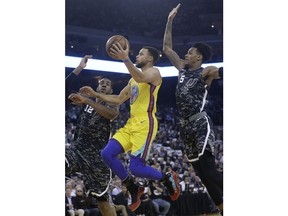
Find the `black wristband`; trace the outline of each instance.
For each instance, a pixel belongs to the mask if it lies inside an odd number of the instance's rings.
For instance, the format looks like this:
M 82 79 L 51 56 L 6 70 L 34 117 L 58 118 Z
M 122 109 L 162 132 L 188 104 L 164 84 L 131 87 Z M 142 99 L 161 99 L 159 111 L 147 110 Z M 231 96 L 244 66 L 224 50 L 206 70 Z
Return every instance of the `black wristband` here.
M 223 67 L 221 67 L 218 69 L 219 77 L 222 78 L 223 78 Z

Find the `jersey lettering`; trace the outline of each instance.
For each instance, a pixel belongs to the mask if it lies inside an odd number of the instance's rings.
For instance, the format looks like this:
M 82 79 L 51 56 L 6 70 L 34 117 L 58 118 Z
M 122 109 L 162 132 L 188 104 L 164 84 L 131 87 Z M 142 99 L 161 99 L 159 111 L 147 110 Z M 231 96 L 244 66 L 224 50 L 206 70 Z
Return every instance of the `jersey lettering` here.
M 137 98 L 139 94 L 139 90 L 137 85 L 133 85 L 135 86 L 132 86 L 131 91 L 130 101 L 130 105 L 132 105 L 135 101 Z

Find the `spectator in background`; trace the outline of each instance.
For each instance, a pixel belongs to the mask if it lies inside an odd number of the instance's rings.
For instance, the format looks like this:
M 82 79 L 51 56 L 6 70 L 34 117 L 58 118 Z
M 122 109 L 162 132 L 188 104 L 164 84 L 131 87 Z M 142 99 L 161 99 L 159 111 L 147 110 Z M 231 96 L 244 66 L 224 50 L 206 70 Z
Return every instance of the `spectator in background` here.
M 160 150 L 158 154 L 158 156 L 162 157 L 166 157 L 167 155 L 167 150 L 166 152 L 163 146 L 162 147 L 161 145 Z
M 71 190 L 70 188 L 66 188 L 65 193 L 65 202 L 66 210 L 70 215 L 71 216 L 79 215 L 80 216 L 84 216 L 84 210 L 82 209 L 78 209 L 74 208 L 73 202 L 72 198 L 73 198 L 71 195 Z
M 172 170 L 175 172 L 180 173 L 182 168 L 181 164 L 180 164 L 178 159 L 176 160 L 175 161 L 175 162 L 173 166 L 172 165 Z
M 92 201 L 90 197 L 86 197 L 85 192 L 84 194 L 83 188 L 79 185 L 77 185 L 76 188 L 76 196 L 71 198 L 75 209 L 83 209 L 85 214 L 85 216 L 98 216 L 99 214 L 99 209 L 97 208 L 93 208 L 91 207 L 91 203 Z
M 205 193 L 206 191 L 206 189 L 201 180 L 198 176 L 195 176 L 194 178 L 193 193 Z
M 181 185 L 181 191 L 182 195 L 184 192 L 185 194 L 189 193 L 193 193 L 193 186 L 191 181 L 191 177 L 187 175 L 184 175 L 183 178 L 183 182 L 182 180 L 179 184 Z
M 149 185 L 149 182 L 146 180 L 142 179 L 138 177 L 136 177 L 135 180 L 135 182 L 140 182 L 138 183 L 144 187 L 144 192 L 141 197 L 141 204 L 139 208 L 134 212 L 138 214 L 136 215 L 146 215 L 153 216 L 153 206 L 151 198 L 150 200 L 151 193 Z
M 70 194 L 72 195 L 70 196 L 76 196 L 76 189 L 75 191 L 76 184 L 74 180 L 72 179 L 68 179 L 70 180 L 66 180 L 66 183 L 65 188 L 69 188 L 71 190 Z
M 121 192 L 122 192 L 122 190 L 121 179 L 117 176 L 116 175 L 113 179 L 112 183 L 110 185 L 111 191 L 111 195 L 115 196 Z
M 126 208 L 126 210 L 129 216 L 136 216 L 136 214 L 127 207 L 131 204 L 131 196 L 129 192 L 125 186 L 123 186 L 125 185 L 121 186 L 121 192 L 116 195 L 112 195 L 112 200 L 115 205 L 124 205 Z
M 125 206 L 123 205 L 119 205 L 111 204 L 113 205 L 110 205 L 114 207 L 116 212 L 121 214 L 121 216 L 129 216 L 129 213 L 128 215 L 127 210 Z
M 163 199 L 163 195 L 164 189 L 162 185 L 157 181 L 152 181 L 152 179 L 149 183 L 149 185 L 151 192 L 151 198 L 153 206 L 158 216 L 164 216 L 168 214 L 171 204 L 167 201 Z

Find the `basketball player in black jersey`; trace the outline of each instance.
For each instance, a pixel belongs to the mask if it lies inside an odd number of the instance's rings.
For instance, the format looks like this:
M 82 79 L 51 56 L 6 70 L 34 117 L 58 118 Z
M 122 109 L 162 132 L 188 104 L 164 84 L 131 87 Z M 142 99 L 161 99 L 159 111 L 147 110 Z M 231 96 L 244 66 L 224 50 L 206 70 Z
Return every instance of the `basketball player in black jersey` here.
M 104 163 L 101 156 L 101 151 L 105 146 L 110 136 L 110 121 L 117 117 L 118 113 L 118 107 L 112 106 L 100 100 L 86 97 L 78 93 L 71 93 L 68 98 L 76 105 L 83 105 L 80 117 L 80 121 L 77 127 L 77 138 L 72 144 L 72 145 L 65 149 L 66 163 L 65 171 L 67 176 L 74 173 L 79 173 L 82 175 L 86 189 L 89 190 L 91 195 L 95 197 L 98 203 L 98 206 L 103 216 L 116 216 L 115 209 L 110 206 L 109 201 L 109 196 L 107 192 L 112 178 L 112 172 Z M 86 67 L 88 59 L 93 57 L 90 55 L 86 55 L 81 61 L 78 67 L 73 70 L 66 78 L 66 91 L 68 91 L 80 72 Z M 98 86 L 96 91 L 106 94 L 112 94 L 112 85 L 111 80 L 104 78 L 99 80 Z
M 212 123 L 210 118 L 205 111 L 205 103 L 209 87 L 214 79 L 220 79 L 223 75 L 223 68 L 218 68 L 214 66 L 202 67 L 202 63 L 208 60 L 211 56 L 211 47 L 204 43 L 196 43 L 190 48 L 185 56 L 185 60 L 181 59 L 178 55 L 172 48 L 172 22 L 181 4 L 178 4 L 169 14 L 164 35 L 163 46 L 163 51 L 173 65 L 179 70 L 178 83 L 176 89 L 176 103 L 179 115 L 180 125 L 180 134 L 185 146 L 185 154 L 188 161 L 191 162 L 197 174 L 205 185 L 213 201 L 218 207 L 220 211 L 223 211 L 223 174 L 216 170 L 214 152 L 215 140 Z

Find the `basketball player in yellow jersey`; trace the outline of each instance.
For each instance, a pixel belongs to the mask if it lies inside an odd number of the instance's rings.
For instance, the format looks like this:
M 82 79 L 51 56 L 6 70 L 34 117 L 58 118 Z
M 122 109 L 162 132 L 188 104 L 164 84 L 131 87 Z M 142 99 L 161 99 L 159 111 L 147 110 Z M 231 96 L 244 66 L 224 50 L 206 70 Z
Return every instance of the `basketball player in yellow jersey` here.
M 167 173 L 162 173 L 151 167 L 146 164 L 152 144 L 158 129 L 158 123 L 155 114 L 158 91 L 161 85 L 162 81 L 161 75 L 158 69 L 154 67 L 155 62 L 159 59 L 159 53 L 157 49 L 148 46 L 144 46 L 136 57 L 135 67 L 129 58 L 129 46 L 125 51 L 118 42 L 110 49 L 113 54 L 123 61 L 132 77 L 119 95 L 106 95 L 96 92 L 90 87 L 85 86 L 80 89 L 80 92 L 91 97 L 96 97 L 106 102 L 120 105 L 130 98 L 130 117 L 124 127 L 118 130 L 110 140 L 101 153 L 103 159 L 107 166 L 111 168 L 114 173 L 120 178 L 131 194 L 132 203 L 129 207 L 134 212 L 141 204 L 140 197 L 144 193 L 144 188 L 136 185 L 117 157 L 117 155 L 124 152 L 131 151 L 129 170 L 133 176 L 162 181 L 167 189 L 172 200 L 176 200 L 179 196 L 180 192 L 177 176 L 175 172 Z

